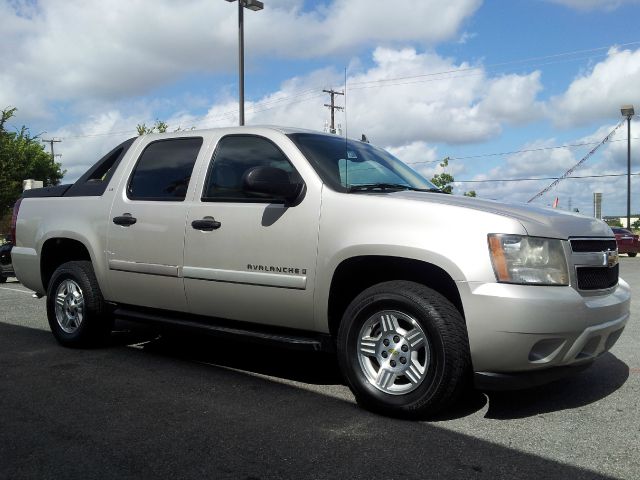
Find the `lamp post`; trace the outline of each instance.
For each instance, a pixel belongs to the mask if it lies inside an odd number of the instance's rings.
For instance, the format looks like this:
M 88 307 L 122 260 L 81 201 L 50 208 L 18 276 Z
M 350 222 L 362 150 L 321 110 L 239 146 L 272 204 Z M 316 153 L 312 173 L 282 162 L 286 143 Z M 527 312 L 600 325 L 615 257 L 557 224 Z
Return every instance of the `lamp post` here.
M 244 126 L 244 54 L 243 7 L 253 11 L 263 10 L 264 6 L 262 2 L 257 0 L 225 0 L 231 2 L 238 1 L 238 14 L 239 36 L 239 54 L 238 58 L 239 66 L 239 125 Z
M 630 192 L 631 186 L 631 177 L 630 179 L 631 171 L 631 129 L 630 127 L 631 123 L 631 119 L 635 114 L 633 105 L 625 105 L 621 107 L 621 111 L 622 115 L 627 117 L 628 130 L 627 161 L 627 221 L 627 229 L 631 229 L 630 218 L 631 196 Z

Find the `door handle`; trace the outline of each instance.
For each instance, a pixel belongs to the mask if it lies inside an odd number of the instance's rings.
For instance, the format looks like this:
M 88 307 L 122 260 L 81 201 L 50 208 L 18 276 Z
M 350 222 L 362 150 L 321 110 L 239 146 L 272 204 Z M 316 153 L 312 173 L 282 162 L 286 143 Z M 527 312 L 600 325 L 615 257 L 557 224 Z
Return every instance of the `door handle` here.
M 198 220 L 194 220 L 191 224 L 193 229 L 204 231 L 210 231 L 215 230 L 221 227 L 221 223 L 215 220 L 213 217 L 207 216 L 202 219 Z
M 121 216 L 117 216 L 113 218 L 113 222 L 114 224 L 128 227 L 136 223 L 137 221 L 138 220 L 129 213 L 125 213 Z

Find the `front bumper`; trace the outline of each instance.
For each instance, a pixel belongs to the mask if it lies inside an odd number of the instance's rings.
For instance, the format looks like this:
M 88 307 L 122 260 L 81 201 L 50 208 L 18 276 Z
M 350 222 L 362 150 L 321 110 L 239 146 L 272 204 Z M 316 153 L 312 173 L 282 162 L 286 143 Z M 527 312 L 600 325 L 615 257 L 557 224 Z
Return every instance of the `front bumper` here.
M 538 372 L 530 378 L 548 377 L 553 380 L 553 370 L 559 367 L 574 367 L 590 363 L 597 357 L 610 349 L 619 338 L 629 318 L 630 288 L 621 278 L 615 288 L 583 295 L 571 287 L 555 287 L 512 285 L 493 283 L 459 283 L 469 335 L 470 350 L 474 372 L 496 380 L 503 374 Z
M 476 389 L 483 390 L 500 391 L 532 388 L 541 385 L 562 379 L 580 372 L 591 366 L 593 361 L 575 365 L 554 367 L 542 370 L 536 370 L 528 372 L 510 373 L 478 372 L 474 372 L 474 385 Z

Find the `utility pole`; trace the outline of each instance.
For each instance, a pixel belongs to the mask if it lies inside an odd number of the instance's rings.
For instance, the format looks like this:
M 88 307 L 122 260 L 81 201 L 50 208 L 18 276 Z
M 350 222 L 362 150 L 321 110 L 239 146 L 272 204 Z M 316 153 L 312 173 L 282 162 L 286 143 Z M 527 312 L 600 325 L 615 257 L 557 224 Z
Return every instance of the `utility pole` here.
M 323 92 L 330 94 L 331 100 L 331 104 L 324 104 L 324 106 L 330 108 L 331 112 L 330 132 L 334 134 L 336 133 L 335 124 L 334 112 L 337 110 L 343 111 L 345 107 L 335 106 L 335 95 L 344 95 L 344 92 L 335 91 L 332 89 L 330 90 L 323 90 Z
M 51 138 L 53 139 L 49 139 L 45 140 L 45 139 L 40 140 L 44 143 L 48 143 L 50 144 L 51 152 L 51 157 L 53 163 L 55 160 L 55 156 L 56 156 L 54 152 L 54 143 L 59 143 L 62 141 L 58 139 L 58 140 Z
M 630 219 L 631 201 L 631 120 L 635 113 L 633 105 L 624 105 L 621 109 L 622 115 L 627 118 L 627 188 L 627 229 L 631 229 Z

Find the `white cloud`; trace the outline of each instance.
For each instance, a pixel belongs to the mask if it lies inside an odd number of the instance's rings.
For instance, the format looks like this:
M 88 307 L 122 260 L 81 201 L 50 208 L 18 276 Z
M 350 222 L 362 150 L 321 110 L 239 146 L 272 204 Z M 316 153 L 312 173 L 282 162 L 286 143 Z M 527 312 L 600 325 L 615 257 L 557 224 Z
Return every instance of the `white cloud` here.
M 621 105 L 630 104 L 640 105 L 640 91 L 637 87 L 640 82 L 640 48 L 634 51 L 611 48 L 605 61 L 600 62 L 587 72 L 573 80 L 565 93 L 551 99 L 549 103 L 550 113 L 556 124 L 563 127 L 585 124 L 605 118 L 610 118 L 619 114 Z
M 358 138 L 364 133 L 375 144 L 396 149 L 404 161 L 413 162 L 413 158 L 431 159 L 436 152 L 430 145 L 437 143 L 467 143 L 487 140 L 499 134 L 504 125 L 521 123 L 535 118 L 534 113 L 539 110 L 536 95 L 540 88 L 538 72 L 527 75 L 511 75 L 494 78 L 489 77 L 481 66 L 472 71 L 464 70 L 472 66 L 430 53 L 419 53 L 412 49 L 378 48 L 373 52 L 373 67 L 349 74 L 346 119 L 343 112 L 336 112 L 336 120 L 351 137 Z M 246 102 L 246 124 L 276 124 L 320 130 L 329 117 L 329 110 L 323 106 L 329 98 L 321 89 L 334 87 L 340 90 L 344 74 L 333 69 L 320 69 L 306 75 L 292 78 L 284 82 L 278 90 L 265 96 L 257 102 Z M 195 115 L 184 109 L 177 110 L 168 118 L 163 118 L 171 127 L 196 128 L 228 126 L 237 124 L 237 103 L 236 98 L 226 95 L 209 108 L 205 115 Z M 122 111 L 116 126 L 110 127 L 103 121 L 88 120 L 104 127 L 103 131 L 129 129 L 134 132 L 136 123 L 153 123 L 154 104 L 139 102 Z M 425 83 L 408 83 L 397 79 L 381 89 L 375 82 L 387 79 L 400 78 L 418 74 L 428 76 L 418 78 Z M 422 165 L 417 168 L 429 176 L 434 172 L 436 165 Z M 463 69 L 465 74 L 441 76 L 439 72 Z M 452 164 L 449 172 L 454 174 L 462 171 Z M 344 97 L 338 96 L 337 105 L 344 105 Z M 93 110 L 99 111 L 102 106 L 96 105 Z M 79 127 L 82 132 L 88 129 Z
M 572 177 L 583 177 L 594 176 L 594 178 L 567 178 L 543 196 L 533 201 L 537 205 L 550 205 L 558 196 L 561 209 L 578 208 L 582 214 L 592 215 L 593 192 L 603 193 L 603 215 L 622 215 L 626 210 L 626 172 L 627 156 L 626 129 L 619 129 L 613 137 L 573 173 Z M 491 169 L 486 173 L 474 176 L 472 180 L 559 177 L 576 164 L 614 128 L 615 124 L 608 124 L 600 126 L 589 135 L 573 140 L 570 144 L 588 144 L 575 148 L 548 149 L 559 144 L 555 139 L 539 140 L 523 145 L 521 149 L 534 151 L 518 153 L 508 157 L 503 165 Z M 511 201 L 526 202 L 540 191 L 552 183 L 552 179 L 536 181 L 469 183 L 459 183 L 455 191 L 475 189 L 480 197 Z M 632 177 L 632 192 L 640 190 L 640 178 Z M 632 122 L 632 137 L 640 136 L 640 127 Z M 640 204 L 635 203 L 632 196 L 632 212 L 640 211 Z M 638 168 L 633 168 L 632 173 L 637 172 Z M 622 175 L 606 177 L 601 175 Z
M 137 122 L 131 118 L 125 118 L 119 111 L 111 110 L 91 117 L 82 125 L 73 125 L 61 128 L 53 132 L 49 132 L 53 138 L 62 138 L 63 142 L 56 146 L 56 150 L 62 153 L 62 157 L 56 161 L 61 162 L 66 172 L 63 183 L 69 183 L 74 181 L 79 177 L 104 154 L 126 139 L 135 135 L 135 126 Z M 106 136 L 105 132 L 112 132 Z
M 472 66 L 466 63 L 457 63 L 452 59 L 441 57 L 434 53 L 418 53 L 414 48 L 393 49 L 378 47 L 373 54 L 374 65 L 369 69 L 352 73 L 348 76 L 346 105 L 348 111 L 336 115 L 337 122 L 348 129 L 348 135 L 358 137 L 364 132 L 375 144 L 399 146 L 416 141 L 455 143 L 467 143 L 486 140 L 500 134 L 503 123 L 521 123 L 534 120 L 541 109 L 536 101 L 536 94 L 540 89 L 539 72 L 523 76 L 513 75 L 490 79 L 481 66 L 469 71 Z M 287 97 L 297 100 L 307 100 L 262 112 L 247 114 L 251 123 L 274 123 L 320 129 L 328 115 L 328 111 L 322 106 L 328 99 L 319 90 L 333 86 L 341 91 L 342 73 L 327 69 L 286 82 L 281 90 L 263 99 L 267 102 Z M 317 85 L 315 92 L 299 98 L 295 97 L 296 91 Z M 344 97 L 338 97 L 338 105 L 344 105 Z M 459 71 L 463 72 L 442 75 L 441 72 Z M 421 77 L 402 80 L 417 75 Z
M 626 4 L 636 4 L 640 3 L 640 0 L 546 0 L 548 1 L 581 11 L 590 11 L 597 10 L 612 11 Z
M 77 101 L 87 97 L 113 100 L 145 93 L 193 73 L 231 71 L 235 68 L 237 51 L 237 7 L 222 1 L 200 0 L 170 1 L 112 0 L 108 2 L 76 0 L 65 1 L 45 0 L 38 3 L 0 0 L 0 15 L 2 19 L 3 41 L 0 45 L 0 62 L 11 67 L 0 72 L 0 105 L 19 105 L 23 115 L 42 116 L 47 114 L 48 101 Z M 245 12 L 247 60 L 276 55 L 288 58 L 309 58 L 355 52 L 359 48 L 380 43 L 411 42 L 430 44 L 454 37 L 462 23 L 479 7 L 481 0 L 442 0 L 413 3 L 410 16 L 393 2 L 362 0 L 338 0 L 316 4 L 313 11 L 302 10 L 302 0 L 269 2 L 261 12 Z
M 515 123 L 527 123 L 540 117 L 544 111 L 543 104 L 536 100 L 537 95 L 542 89 L 539 70 L 527 75 L 520 75 L 510 74 L 491 80 L 487 94 L 480 104 L 481 111 L 491 117 Z

